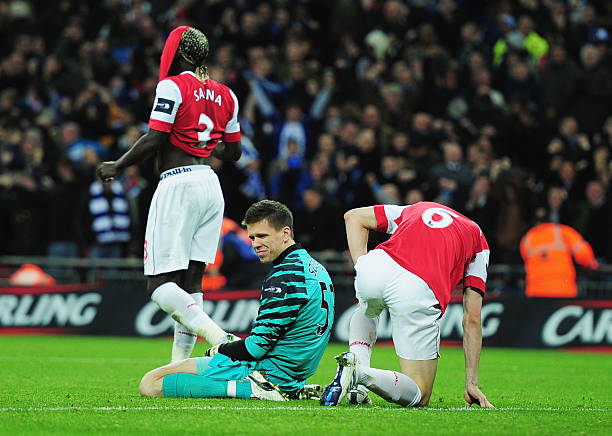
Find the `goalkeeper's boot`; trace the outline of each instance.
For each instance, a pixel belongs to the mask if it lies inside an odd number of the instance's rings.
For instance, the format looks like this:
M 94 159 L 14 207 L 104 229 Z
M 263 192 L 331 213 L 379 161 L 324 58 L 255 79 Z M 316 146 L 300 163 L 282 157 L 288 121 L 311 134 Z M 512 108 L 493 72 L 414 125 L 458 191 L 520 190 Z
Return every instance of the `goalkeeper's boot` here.
M 324 406 L 337 406 L 347 394 L 350 390 L 355 388 L 357 384 L 356 363 L 356 357 L 354 353 L 350 352 L 345 352 L 335 357 L 338 364 L 337 372 L 334 379 L 324 390 L 319 403 Z
M 306 384 L 302 389 L 295 394 L 293 399 L 304 400 L 320 400 L 322 393 L 322 387 L 317 384 Z
M 369 395 L 369 391 L 364 385 L 358 384 L 355 388 L 350 390 L 347 395 L 347 400 L 348 404 L 355 405 L 368 405 L 373 403 Z
M 288 401 L 287 397 L 278 387 L 278 386 L 268 381 L 262 373 L 258 371 L 254 371 L 247 377 L 251 383 L 252 392 L 251 397 L 262 400 L 279 401 Z

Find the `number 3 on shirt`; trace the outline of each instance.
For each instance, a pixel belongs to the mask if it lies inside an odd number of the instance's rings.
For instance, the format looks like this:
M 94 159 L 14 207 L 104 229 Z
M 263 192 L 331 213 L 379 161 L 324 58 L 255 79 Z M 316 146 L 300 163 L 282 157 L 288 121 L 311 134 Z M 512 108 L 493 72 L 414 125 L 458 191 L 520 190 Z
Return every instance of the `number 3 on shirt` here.
M 213 121 L 205 114 L 201 113 L 199 117 L 198 126 L 199 127 L 203 125 L 205 126 L 205 130 L 198 130 L 197 134 L 199 142 L 204 143 L 204 147 L 210 139 L 210 134 L 214 127 Z
M 429 208 L 422 212 L 421 218 L 424 224 L 431 228 L 440 229 L 445 228 L 452 224 L 453 220 L 453 216 L 457 217 L 458 215 L 452 212 L 442 208 Z

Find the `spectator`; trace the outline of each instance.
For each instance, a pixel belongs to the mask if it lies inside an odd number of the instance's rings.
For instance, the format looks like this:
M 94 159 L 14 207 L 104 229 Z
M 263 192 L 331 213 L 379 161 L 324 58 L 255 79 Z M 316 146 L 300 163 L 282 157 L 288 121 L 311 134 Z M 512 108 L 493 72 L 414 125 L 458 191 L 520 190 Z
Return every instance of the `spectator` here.
M 309 188 L 317 188 L 323 192 L 326 198 L 332 195 L 337 190 L 337 181 L 331 176 L 329 168 L 331 158 L 323 153 L 318 153 L 313 159 L 308 170 L 302 172 L 296 188 L 296 193 L 301 199 L 305 190 Z M 301 209 L 303 205 L 302 201 L 297 201 Z
M 569 108 L 576 93 L 577 89 L 580 72 L 573 60 L 568 58 L 565 47 L 561 44 L 553 44 L 546 65 L 541 74 L 542 102 L 547 120 L 554 122 Z
M 12 135 L 8 135 L 2 151 L 2 174 L 0 178 L 0 188 L 3 192 L 3 210 L 7 214 L 4 218 L 6 226 L 3 230 L 6 234 L 4 238 L 7 243 L 5 250 L 9 253 L 17 255 L 43 255 L 46 249 L 45 200 L 47 194 L 53 186 L 45 160 L 45 151 L 42 134 L 37 128 L 29 128 L 24 134 L 17 130 Z
M 348 147 L 339 151 L 336 155 L 335 163 L 336 177 L 338 184 L 338 188 L 336 192 L 336 196 L 343 205 L 351 204 L 352 205 L 364 205 L 371 197 L 371 190 L 369 186 L 365 181 L 363 177 L 364 173 L 359 167 L 359 159 L 356 154 L 351 148 Z
M 74 235 L 48 233 L 44 220 L 49 199 L 66 196 L 67 183 L 57 174 L 65 172 L 65 154 L 75 162 L 74 176 L 88 188 L 91 167 L 102 158 L 114 158 L 142 134 L 141 125 L 148 120 L 157 80 L 159 58 L 168 30 L 191 21 L 205 23 L 216 48 L 208 70 L 213 79 L 231 84 L 240 101 L 241 126 L 253 143 L 253 152 L 241 167 L 218 166 L 229 217 L 239 220 L 247 204 L 265 195 L 283 198 L 299 209 L 305 188 L 321 189 L 324 205 L 332 200 L 341 211 L 375 202 L 374 196 L 404 200 L 412 192 L 415 198 L 435 196 L 440 188 L 429 179 L 433 166 L 445 166 L 440 147 L 443 140 L 467 145 L 465 159 L 473 180 L 468 183 L 457 206 L 463 212 L 484 215 L 475 220 L 498 231 L 488 231 L 490 244 L 502 242 L 494 261 L 518 260 L 518 234 L 524 233 L 536 206 L 548 208 L 545 197 L 536 204 L 531 198 L 548 194 L 547 187 L 558 186 L 568 193 L 559 213 L 551 206 L 549 219 L 571 220 L 580 231 L 587 217 L 586 181 L 600 180 L 609 190 L 612 122 L 607 122 L 612 91 L 609 13 L 597 3 L 583 3 L 518 1 L 475 7 L 471 2 L 381 2 L 342 0 L 322 9 L 307 3 L 275 2 L 183 2 L 170 8 L 156 2 L 145 8 L 141 2 L 94 2 L 83 8 L 72 2 L 59 2 L 56 8 L 25 6 L 20 16 L 3 15 L 0 33 L 4 37 L 0 57 L 0 229 L 0 246 L 3 253 L 44 254 L 51 243 Z M 134 208 L 157 184 L 157 173 L 151 158 L 125 180 L 131 212 L 131 255 L 137 254 L 146 203 Z M 508 190 L 508 174 L 521 174 L 522 182 Z M 88 230 L 87 213 L 74 228 Z
M 535 105 L 539 100 L 538 86 L 528 64 L 523 61 L 517 61 L 510 69 L 510 76 L 508 79 L 505 91 L 507 101 L 515 98 L 520 98 L 528 103 L 526 104 Z
M 570 207 L 567 203 L 567 192 L 561 187 L 553 185 L 547 189 L 546 203 L 544 207 L 536 210 L 536 214 L 542 221 L 568 225 L 573 222 L 573 218 Z
M 612 169 L 612 162 L 610 154 L 610 149 L 604 146 L 598 146 L 593 153 L 593 160 L 592 164 L 594 176 L 602 183 L 604 187 L 608 188 L 610 184 Z
M 122 258 L 125 252 L 125 246 L 130 239 L 130 224 L 129 206 L 121 183 L 117 180 L 105 183 L 96 180 L 89 186 L 89 195 L 88 208 L 91 218 L 91 225 L 90 230 L 93 235 L 93 243 L 89 249 L 89 258 Z
M 405 197 L 405 199 L 404 203 L 407 205 L 414 204 L 421 201 L 425 201 L 425 197 L 423 192 L 419 189 L 417 188 L 413 188 L 408 191 Z
M 516 165 L 528 168 L 531 172 L 545 174 L 548 169 L 548 156 L 545 148 L 541 146 L 546 137 L 543 133 L 543 127 L 537 113 L 537 107 L 533 102 L 529 102 L 519 96 L 512 99 L 509 106 L 509 124 L 506 130 L 509 140 L 504 142 L 503 154 L 509 157 Z
M 224 197 L 230 199 L 226 202 L 225 209 L 225 216 L 236 221 L 240 220 L 245 211 L 252 203 L 265 198 L 268 191 L 262 173 L 262 164 L 259 151 L 255 147 L 250 138 L 243 134 L 242 139 L 242 154 L 239 160 L 235 164 L 225 165 L 221 162 L 217 171 L 221 176 L 221 183 L 224 188 Z
M 295 196 L 304 163 L 304 160 L 300 150 L 299 140 L 292 138 L 287 141 L 284 155 L 279 157 L 272 162 L 269 168 L 269 191 L 271 197 L 290 205 L 293 208 L 297 202 Z
M 537 225 L 529 230 L 521 240 L 520 249 L 525 264 L 526 276 L 526 296 L 531 297 L 543 297 L 574 298 L 579 294 L 576 283 L 576 271 L 573 263 L 573 259 L 585 268 L 590 269 L 598 269 L 598 263 L 589 244 L 572 228 L 565 225 L 545 222 Z
M 470 186 L 472 182 L 472 174 L 470 169 L 463 159 L 463 152 L 461 146 L 456 142 L 448 140 L 442 143 L 444 162 L 433 166 L 430 173 L 431 183 L 433 190 L 432 192 L 435 197 L 435 201 L 453 208 L 461 208 L 466 203 Z
M 439 162 L 440 156 L 437 150 L 437 145 L 444 137 L 432 128 L 432 119 L 430 115 L 425 113 L 419 112 L 414 115 L 412 119 L 412 125 L 410 133 L 410 142 L 407 152 L 408 157 L 413 160 L 418 177 L 425 179 L 429 178 L 429 171 L 432 166 Z
M 584 185 L 577 172 L 574 162 L 567 160 L 560 161 L 561 162 L 554 179 L 554 183 L 560 185 L 566 191 L 568 204 L 573 205 L 579 204 L 584 191 Z
M 380 149 L 380 145 L 376 141 L 376 135 L 373 129 L 365 128 L 359 132 L 357 139 L 357 156 L 359 159 L 359 168 L 365 173 L 378 171 L 380 166 L 380 159 L 383 154 Z
M 409 65 L 404 60 L 399 60 L 394 63 L 391 71 L 394 81 L 393 83 L 399 86 L 402 92 L 403 102 L 403 106 L 408 114 L 410 115 L 415 112 L 418 103 L 422 96 L 422 81 Z
M 531 194 L 528 189 L 524 174 L 516 169 L 508 169 L 506 165 L 506 169 L 501 174 L 496 187 L 499 200 L 499 206 L 496 225 L 496 238 L 494 243 L 497 248 L 496 257 L 500 263 L 516 263 L 520 261 L 519 245 L 521 238 L 526 232 L 532 219 L 533 207 L 534 202 Z
M 609 102 L 612 97 L 612 74 L 608 67 L 602 62 L 602 56 L 599 50 L 591 44 L 587 44 L 580 50 L 580 57 L 583 69 L 578 85 L 578 89 L 574 109 L 580 124 L 588 134 L 592 134 L 601 129 L 606 118 L 609 114 Z
M 596 256 L 601 262 L 608 263 L 612 263 L 612 207 L 609 200 L 606 195 L 606 190 L 602 182 L 597 180 L 593 180 L 588 183 L 586 189 L 586 203 L 584 207 L 584 214 L 582 227 L 585 240 L 590 243 Z
M 474 84 L 474 90 L 469 103 L 468 117 L 472 124 L 478 127 L 486 125 L 491 125 L 498 129 L 504 128 L 506 121 L 507 104 L 503 94 L 492 87 L 490 71 L 486 69 L 481 69 L 474 72 L 473 80 Z
M 345 239 L 342 233 L 342 211 L 338 210 L 332 203 L 325 201 L 325 193 L 319 189 L 315 188 L 308 188 L 303 193 L 303 209 L 295 212 L 295 234 L 302 244 L 307 250 L 320 251 L 327 249 L 342 250 L 345 248 Z
M 470 219 L 478 223 L 484 234 L 496 235 L 496 211 L 499 207 L 497 199 L 492 195 L 491 188 L 491 182 L 487 173 L 480 173 L 475 179 L 470 189 L 469 195 L 464 207 L 460 209 Z M 489 246 L 494 250 L 493 242 Z
M 438 74 L 434 81 L 434 87 L 428 94 L 427 101 L 423 108 L 428 112 L 437 117 L 443 117 L 447 114 L 450 103 L 456 99 L 462 98 L 462 92 L 459 83 L 459 73 L 458 68 L 453 65 L 446 68 Z
M 469 21 L 462 25 L 460 32 L 462 45 L 458 54 L 458 59 L 461 64 L 466 64 L 470 54 L 481 49 L 483 42 L 483 34 L 477 23 Z
M 125 255 L 128 257 L 140 257 L 142 254 L 142 247 L 145 236 L 146 225 L 145 225 L 149 207 L 154 191 L 145 178 L 141 176 L 139 167 L 134 165 L 125 169 L 120 180 L 128 205 L 129 217 L 131 225 L 130 240 L 125 249 Z
M 67 158 L 58 162 L 56 169 L 56 181 L 48 197 L 47 214 L 46 219 L 47 225 L 48 243 L 46 251 L 47 255 L 53 257 L 79 257 L 83 240 L 80 215 L 81 205 L 85 198 L 84 181 L 76 169 L 74 163 Z
M 80 127 L 78 123 L 71 121 L 63 124 L 61 130 L 60 142 L 64 151 L 73 162 L 79 165 L 84 165 L 86 160 L 86 151 L 91 150 L 100 158 L 104 158 L 108 156 L 107 150 L 102 145 L 96 141 L 82 138 L 80 134 Z
M 391 145 L 391 141 L 393 134 L 393 129 L 381 120 L 380 110 L 374 105 L 368 105 L 364 107 L 362 115 L 362 124 L 364 127 L 372 130 L 374 134 L 376 143 L 378 147 L 379 152 L 384 153 L 389 152 Z M 390 107 L 389 110 L 393 110 Z
M 578 123 L 576 118 L 572 116 L 567 116 L 560 119 L 558 130 L 558 136 L 553 139 L 548 145 L 548 152 L 552 158 L 553 163 L 557 155 L 562 158 L 573 162 L 576 170 L 584 170 L 588 164 L 588 160 L 591 150 L 590 140 L 586 134 L 580 132 Z
M 528 15 L 524 15 L 519 18 L 518 29 L 509 31 L 502 39 L 498 40 L 494 47 L 494 65 L 500 66 L 509 49 L 520 50 L 526 50 L 530 56 L 531 60 L 534 65 L 548 52 L 548 43 L 535 30 L 535 24 L 532 18 Z M 508 23 L 510 28 L 514 28 L 514 18 L 510 16 L 505 16 L 504 20 Z
M 291 101 L 287 104 L 284 117 L 283 118 L 266 93 L 259 79 L 254 78 L 250 80 L 250 87 L 259 108 L 266 118 L 274 122 L 274 133 L 277 158 L 286 158 L 288 155 L 288 144 L 292 139 L 298 147 L 297 152 L 297 156 L 301 158 L 307 153 L 308 137 L 311 124 L 316 121 L 320 120 L 328 103 L 334 83 L 334 78 L 329 74 L 325 76 L 325 85 L 318 94 L 314 101 L 307 115 L 304 115 L 301 105 L 296 101 Z

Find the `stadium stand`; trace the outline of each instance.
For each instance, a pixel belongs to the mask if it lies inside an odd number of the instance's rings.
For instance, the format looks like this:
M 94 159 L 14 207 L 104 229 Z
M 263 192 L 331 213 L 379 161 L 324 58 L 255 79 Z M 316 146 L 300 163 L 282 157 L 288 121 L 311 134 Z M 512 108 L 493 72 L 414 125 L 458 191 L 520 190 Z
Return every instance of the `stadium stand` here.
M 87 257 L 100 242 L 92 230 L 88 201 L 96 163 L 117 157 L 145 131 L 156 85 L 159 59 L 167 32 L 178 24 L 192 24 L 205 31 L 215 48 L 208 60 L 210 76 L 234 89 L 241 104 L 240 121 L 250 149 L 239 165 L 215 163 L 225 193 L 227 217 L 239 222 L 248 203 L 267 196 L 289 204 L 307 225 L 297 229 L 307 249 L 339 251 L 345 246 L 344 235 L 332 223 L 342 224 L 342 213 L 350 208 L 380 202 L 401 204 L 426 199 L 445 203 L 480 223 L 492 249 L 492 264 L 520 265 L 519 241 L 537 218 L 544 216 L 577 229 L 591 243 L 601 264 L 612 264 L 612 208 L 609 189 L 612 166 L 612 61 L 609 35 L 612 19 L 609 2 L 461 1 L 287 1 L 233 2 L 231 6 L 217 0 L 83 1 L 63 0 L 53 7 L 41 0 L 11 0 L 0 3 L 0 138 L 0 255 Z M 158 180 L 153 160 L 124 172 L 118 188 L 129 205 L 130 240 L 119 242 L 121 257 L 140 257 L 148 204 Z M 559 187 L 561 204 L 552 213 L 547 194 L 551 187 Z

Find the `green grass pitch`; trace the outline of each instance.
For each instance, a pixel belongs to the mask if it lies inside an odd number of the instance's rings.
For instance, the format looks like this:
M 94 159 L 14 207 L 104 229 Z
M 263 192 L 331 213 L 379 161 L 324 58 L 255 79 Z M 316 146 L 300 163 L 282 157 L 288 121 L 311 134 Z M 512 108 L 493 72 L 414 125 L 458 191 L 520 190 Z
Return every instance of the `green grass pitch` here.
M 44 435 L 101 434 L 123 435 L 188 434 L 201 435 L 320 435 L 473 434 L 477 435 L 500 434 L 586 434 L 593 435 L 612 434 L 612 355 L 528 350 L 484 349 L 481 357 L 480 386 L 497 410 L 465 409 L 462 397 L 464 377 L 462 349 L 443 347 L 430 407 L 426 409 L 403 409 L 374 396 L 374 406 L 323 408 L 315 401 L 298 401 L 279 403 L 251 400 L 205 399 L 144 399 L 138 395 L 138 382 L 145 371 L 168 362 L 171 346 L 171 339 L 143 339 L 108 337 L 0 336 L 0 435 L 40 434 Z M 335 374 L 334 355 L 344 350 L 344 346 L 335 344 L 329 346 L 317 373 L 309 382 L 326 384 Z M 378 347 L 374 353 L 372 363 L 376 367 L 398 369 L 397 360 L 391 347 Z M 203 352 L 205 345 L 198 343 L 194 354 Z

